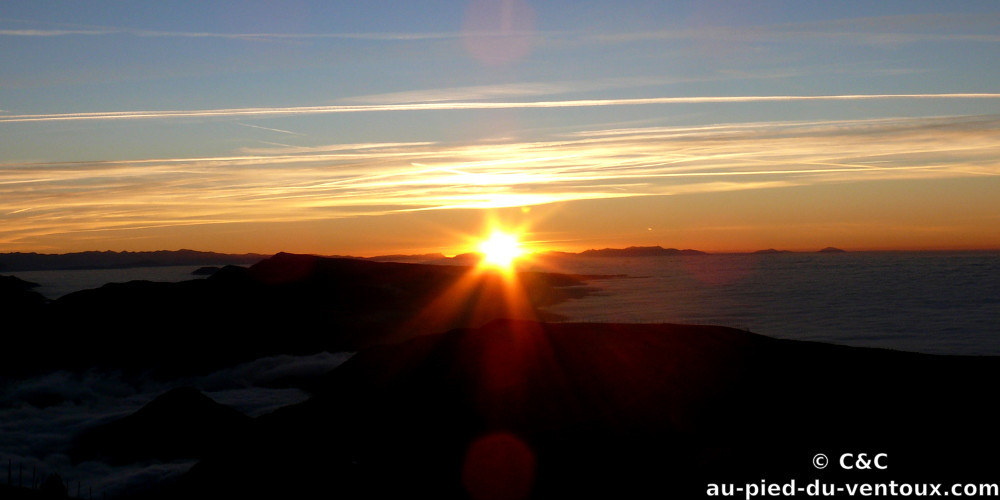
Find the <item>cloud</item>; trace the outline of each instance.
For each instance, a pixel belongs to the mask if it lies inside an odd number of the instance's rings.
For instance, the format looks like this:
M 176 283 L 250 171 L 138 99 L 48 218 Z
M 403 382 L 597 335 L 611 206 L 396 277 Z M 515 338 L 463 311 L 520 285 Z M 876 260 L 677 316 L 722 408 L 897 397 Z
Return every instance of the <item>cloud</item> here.
M 715 81 L 783 79 L 821 74 L 907 75 L 922 72 L 923 70 L 897 68 L 848 66 L 833 64 L 815 64 L 795 69 L 786 68 L 763 71 L 720 70 L 716 74 L 694 77 L 661 76 L 605 78 L 581 81 L 525 82 L 502 83 L 486 85 L 426 89 L 355 96 L 338 100 L 343 104 L 376 104 L 385 105 L 435 103 L 462 101 L 484 101 L 535 96 L 590 92 L 606 90 L 711 82 Z
M 448 101 L 472 101 L 547 95 L 638 87 L 701 81 L 705 78 L 688 78 L 651 76 L 649 77 L 629 77 L 607 78 L 583 81 L 523 82 L 417 90 L 357 96 L 343 99 L 339 102 L 346 103 L 371 104 L 437 103 Z M 770 72 L 765 77 L 773 77 Z
M 0 30 L 0 36 L 36 37 L 50 37 L 59 36 L 82 35 L 105 35 L 115 33 L 115 31 L 101 30 L 50 30 L 28 29 L 13 30 L 11 29 Z
M 249 155 L 257 155 L 259 156 L 248 156 L 245 158 L 262 158 L 259 155 L 292 155 L 306 153 L 341 152 L 356 150 L 365 150 L 378 149 L 385 150 L 390 149 L 406 151 L 400 148 L 432 145 L 434 142 L 423 142 L 376 143 L 335 144 L 316 146 L 282 146 L 275 148 L 242 148 L 238 151 Z
M 708 26 L 622 33 L 601 33 L 590 35 L 590 40 L 600 43 L 622 44 L 648 41 L 691 40 L 721 41 L 749 43 L 768 42 L 782 42 L 786 43 L 816 41 L 826 43 L 835 42 L 852 45 L 895 45 L 925 42 L 946 43 L 1000 43 L 1000 35 L 996 35 L 996 25 L 1000 18 L 1000 13 L 973 14 L 939 13 L 935 14 L 850 18 L 811 22 L 747 26 Z
M 930 33 L 834 31 L 805 31 L 777 30 L 770 28 L 757 28 L 703 27 L 696 29 L 651 31 L 614 34 L 595 35 L 593 40 L 605 43 L 631 43 L 647 41 L 683 40 L 689 39 L 751 43 L 758 42 L 784 42 L 791 43 L 797 40 L 834 41 L 846 44 L 859 45 L 893 45 L 926 42 L 955 42 L 1000 43 L 1000 35 L 955 33 Z
M 1000 93 L 941 93 L 937 94 L 870 94 L 806 95 L 717 96 L 588 99 L 512 102 L 433 102 L 388 104 L 310 106 L 257 108 L 235 108 L 188 110 L 96 112 L 76 113 L 0 115 L 0 123 L 68 121 L 118 120 L 182 118 L 277 116 L 403 111 L 438 111 L 461 110 L 558 108 L 575 108 L 621 106 L 687 104 L 781 102 L 905 100 L 994 99 L 1000 99 Z
M 357 96 L 340 100 L 346 103 L 368 103 L 391 104 L 418 103 L 432 103 L 448 101 L 477 100 L 558 94 L 581 89 L 582 84 L 578 83 L 560 82 L 532 83 L 520 82 L 515 83 L 419 90 Z
M 292 135 L 302 136 L 306 135 L 299 133 L 290 131 L 282 129 L 273 128 L 256 125 L 250 124 L 245 123 L 235 122 L 237 125 L 256 129 L 275 132 Z
M 299 389 L 267 387 L 288 378 L 317 376 L 335 368 L 350 358 L 352 353 L 323 353 L 304 356 L 283 355 L 263 358 L 201 376 L 194 376 L 171 381 L 147 379 L 140 376 L 126 377 L 121 372 L 92 370 L 79 373 L 60 371 L 7 383 L 0 382 L 0 458 L 10 459 L 14 466 L 15 482 L 18 465 L 25 465 L 29 475 L 33 467 L 43 474 L 57 470 L 68 479 L 81 481 L 83 490 L 93 488 L 95 494 L 120 492 L 129 487 L 176 476 L 189 469 L 193 461 L 138 464 L 115 468 L 100 462 L 86 462 L 74 465 L 65 453 L 73 437 L 82 430 L 126 416 L 173 387 L 192 386 L 201 389 L 218 402 L 230 405 L 252 416 L 257 416 L 306 399 L 308 395 Z
M 75 238 L 125 231 L 198 225 L 310 221 L 414 211 L 527 206 L 575 200 L 665 195 L 682 193 L 894 179 L 921 179 L 1000 175 L 1000 118 L 994 116 L 861 120 L 743 123 L 693 127 L 610 128 L 543 137 L 534 141 L 508 140 L 467 144 L 416 142 L 256 148 L 235 156 L 166 158 L 129 161 L 15 164 L 0 165 L 0 213 L 6 213 L 0 241 L 9 246 L 51 235 L 73 233 Z
M 409 41 L 454 39 L 462 37 L 462 33 L 454 32 L 424 33 L 293 33 L 268 32 L 242 33 L 173 31 L 150 30 L 110 27 L 96 27 L 92 29 L 0 29 L 0 36 L 23 37 L 91 36 L 130 35 L 140 37 L 195 38 L 214 38 L 244 40 L 307 40 L 314 39 L 387 41 Z M 501 33 L 487 34 L 485 35 L 502 36 L 506 35 Z
M 300 377 L 315 377 L 333 369 L 350 359 L 353 353 L 335 353 L 323 352 L 318 354 L 302 356 L 282 355 L 267 357 L 238 365 L 232 368 L 221 370 L 200 378 L 191 383 L 208 391 L 220 391 L 265 386 Z

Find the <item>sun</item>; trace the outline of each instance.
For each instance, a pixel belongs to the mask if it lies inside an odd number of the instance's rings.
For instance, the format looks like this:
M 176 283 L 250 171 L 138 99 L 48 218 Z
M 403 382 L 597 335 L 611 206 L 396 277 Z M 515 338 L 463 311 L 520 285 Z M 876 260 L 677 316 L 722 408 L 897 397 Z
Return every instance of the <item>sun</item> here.
M 520 244 L 516 235 L 511 234 L 498 230 L 494 230 L 488 238 L 479 244 L 479 249 L 483 256 L 482 264 L 506 270 L 509 270 L 516 259 L 525 253 Z

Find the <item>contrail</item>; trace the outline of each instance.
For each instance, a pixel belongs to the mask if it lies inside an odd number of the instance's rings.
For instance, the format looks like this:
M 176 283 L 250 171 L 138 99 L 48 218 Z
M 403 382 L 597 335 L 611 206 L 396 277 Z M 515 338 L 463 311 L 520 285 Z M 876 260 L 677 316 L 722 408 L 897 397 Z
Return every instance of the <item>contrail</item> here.
M 290 131 L 281 129 L 267 127 L 239 122 L 234 122 L 238 125 L 257 129 L 276 132 L 287 134 L 294 135 L 304 136 L 305 134 Z
M 132 111 L 51 114 L 31 114 L 0 116 L 0 123 L 62 121 L 158 119 L 167 118 L 265 116 L 403 111 L 551 108 L 568 108 L 668 104 L 731 103 L 791 101 L 839 101 L 905 99 L 999 99 L 1000 93 L 949 93 L 945 94 L 861 94 L 804 96 L 800 95 L 667 97 L 620 99 L 600 99 L 553 101 L 505 102 L 443 102 L 396 104 L 310 106 L 295 107 L 206 109 L 200 110 Z
M 129 35 L 141 37 L 209 38 L 216 38 L 246 40 L 319 39 L 363 40 L 378 41 L 397 41 L 436 40 L 460 38 L 463 34 L 459 32 L 427 33 L 270 33 L 263 32 L 254 33 L 182 32 L 109 28 L 99 29 L 0 29 L 0 36 L 23 37 L 50 37 L 80 35 L 102 36 L 107 35 Z M 482 36 L 511 36 L 524 35 L 523 33 L 483 33 Z

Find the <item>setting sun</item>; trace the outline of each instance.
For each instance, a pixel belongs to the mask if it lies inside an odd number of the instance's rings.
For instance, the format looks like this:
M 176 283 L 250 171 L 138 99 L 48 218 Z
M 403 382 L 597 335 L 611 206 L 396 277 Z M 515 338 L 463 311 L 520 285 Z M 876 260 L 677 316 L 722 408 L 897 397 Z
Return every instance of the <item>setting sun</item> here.
M 521 247 L 517 237 L 515 235 L 496 230 L 485 240 L 479 246 L 480 251 L 483 255 L 483 264 L 496 267 L 503 269 L 509 269 L 512 265 L 514 260 L 522 255 L 524 251 Z

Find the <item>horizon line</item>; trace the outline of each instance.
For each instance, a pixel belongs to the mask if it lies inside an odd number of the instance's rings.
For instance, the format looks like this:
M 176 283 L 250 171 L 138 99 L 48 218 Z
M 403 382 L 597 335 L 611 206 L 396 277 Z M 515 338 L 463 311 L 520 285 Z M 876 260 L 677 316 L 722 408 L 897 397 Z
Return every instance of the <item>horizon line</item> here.
M 633 249 L 646 249 L 657 248 L 682 252 L 694 251 L 707 255 L 733 255 L 767 253 L 826 253 L 822 250 L 831 249 L 848 253 L 912 252 L 1000 252 L 1000 247 L 987 247 L 967 248 L 951 247 L 917 248 L 875 248 L 861 247 L 857 248 L 829 246 L 814 250 L 808 249 L 767 248 L 752 250 L 701 250 L 694 248 L 663 247 L 662 245 L 630 245 L 621 247 L 589 248 L 585 250 L 573 251 L 550 249 L 524 252 L 526 256 L 559 253 L 577 255 L 589 251 L 613 251 Z M 269 258 L 279 254 L 305 255 L 326 258 L 342 258 L 369 259 L 389 257 L 423 257 L 431 255 L 441 255 L 448 259 L 480 253 L 476 251 L 461 252 L 450 255 L 443 252 L 433 252 L 411 253 L 401 252 L 383 253 L 367 256 L 336 253 L 332 254 L 315 252 L 296 252 L 283 250 L 275 252 L 245 251 L 241 252 L 231 252 L 207 250 L 197 250 L 189 248 L 181 248 L 174 250 L 82 250 L 57 253 L 45 253 L 37 251 L 0 251 L 0 255 L 16 255 L 61 256 L 88 253 L 134 254 L 139 253 L 176 253 L 185 252 L 206 253 L 239 257 L 254 255 Z

